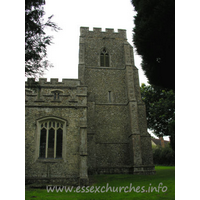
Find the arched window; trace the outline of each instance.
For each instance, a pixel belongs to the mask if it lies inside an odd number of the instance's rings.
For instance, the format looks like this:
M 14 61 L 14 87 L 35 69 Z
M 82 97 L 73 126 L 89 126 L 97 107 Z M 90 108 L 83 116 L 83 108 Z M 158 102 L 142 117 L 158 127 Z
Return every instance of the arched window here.
M 53 119 L 51 120 L 46 120 L 41 122 L 39 126 L 40 126 L 40 137 L 39 154 L 39 158 L 62 158 L 62 154 L 63 138 L 63 129 L 64 123 L 60 121 Z
M 109 67 L 109 55 L 106 49 L 104 48 L 101 53 L 100 56 L 100 66 L 105 67 Z

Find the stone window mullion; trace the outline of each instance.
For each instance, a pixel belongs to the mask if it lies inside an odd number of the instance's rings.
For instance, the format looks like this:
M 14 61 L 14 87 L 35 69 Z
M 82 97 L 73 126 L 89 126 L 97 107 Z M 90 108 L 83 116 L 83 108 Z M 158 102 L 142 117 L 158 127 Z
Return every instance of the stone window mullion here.
M 56 151 L 57 145 L 56 147 L 57 141 L 57 129 L 59 129 L 55 127 L 54 141 L 54 158 L 56 158 Z
M 46 159 L 48 156 L 48 147 L 49 133 L 49 123 L 47 123 L 47 129 L 46 140 L 46 144 L 45 157 Z

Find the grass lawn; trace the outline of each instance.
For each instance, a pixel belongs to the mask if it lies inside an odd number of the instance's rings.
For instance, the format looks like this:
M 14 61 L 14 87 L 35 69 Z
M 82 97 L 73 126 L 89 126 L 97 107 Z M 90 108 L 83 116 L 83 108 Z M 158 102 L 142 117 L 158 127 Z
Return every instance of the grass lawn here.
M 63 199 L 84 200 L 109 200 L 113 199 L 120 200 L 132 199 L 143 200 L 171 200 L 175 199 L 175 166 L 156 166 L 156 175 L 140 175 L 122 174 L 100 175 L 95 175 L 91 177 L 94 183 L 92 186 L 85 188 L 73 188 L 72 192 L 65 192 L 64 188 L 62 192 L 56 192 L 56 190 L 47 192 L 47 189 L 31 189 L 26 186 L 25 195 L 25 199 L 30 200 L 59 200 Z M 114 190 L 116 192 L 111 192 L 110 189 Z M 133 189 L 130 192 L 130 186 Z M 159 185 L 160 186 L 159 193 L 158 190 Z M 90 189 L 93 193 L 89 192 Z M 106 193 L 106 187 L 108 191 Z M 100 193 L 102 189 L 103 193 Z M 77 190 L 77 192 L 73 191 Z

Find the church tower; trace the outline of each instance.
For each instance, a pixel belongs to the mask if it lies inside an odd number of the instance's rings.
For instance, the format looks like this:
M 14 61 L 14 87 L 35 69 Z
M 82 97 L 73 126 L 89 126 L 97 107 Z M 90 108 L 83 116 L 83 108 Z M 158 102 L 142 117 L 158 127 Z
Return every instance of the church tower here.
M 147 127 L 145 106 L 141 99 L 140 89 L 139 84 L 138 71 L 134 64 L 133 52 L 133 48 L 127 41 L 126 34 L 126 30 L 118 29 L 118 33 L 111 29 L 106 29 L 104 33 L 100 28 L 95 28 L 90 32 L 88 27 L 80 27 L 79 67 L 79 79 L 82 85 L 87 87 L 87 104 L 88 108 L 87 115 L 87 162 L 89 174 L 100 173 L 144 173 L 148 174 L 156 172 L 154 170 L 151 141 L 151 137 L 147 131 Z

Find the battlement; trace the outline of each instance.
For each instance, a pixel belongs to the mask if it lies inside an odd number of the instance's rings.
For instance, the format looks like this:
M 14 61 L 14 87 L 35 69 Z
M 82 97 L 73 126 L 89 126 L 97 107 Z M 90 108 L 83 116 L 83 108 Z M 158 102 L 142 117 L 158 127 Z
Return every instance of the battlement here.
M 114 32 L 114 29 L 110 28 L 106 28 L 105 31 L 102 31 L 102 28 L 98 28 L 94 27 L 92 32 L 89 29 L 89 27 L 80 27 L 80 36 L 83 37 L 109 37 L 107 38 L 111 37 L 118 38 L 127 39 L 126 32 L 126 30 L 124 29 L 118 29 L 118 32 Z
M 28 78 L 26 82 L 25 97 L 26 106 L 48 106 L 52 107 L 61 106 L 59 107 L 66 106 L 74 107 L 81 106 L 86 106 L 87 104 L 87 87 L 85 86 L 81 86 L 80 84 L 80 80 L 76 79 L 62 79 L 62 82 L 59 82 L 57 78 L 52 78 L 48 83 L 47 78 L 40 78 L 38 82 L 37 80 L 36 82 L 34 78 Z
M 49 82 L 48 83 L 47 78 L 39 78 L 39 81 L 35 81 L 35 79 L 33 78 L 28 78 L 26 82 L 25 83 L 26 86 L 35 84 L 39 84 L 41 86 L 48 86 L 46 85 L 53 86 L 64 86 L 73 87 L 80 86 L 80 80 L 78 79 L 62 79 L 62 82 L 60 82 L 59 83 L 58 78 L 51 78 Z

